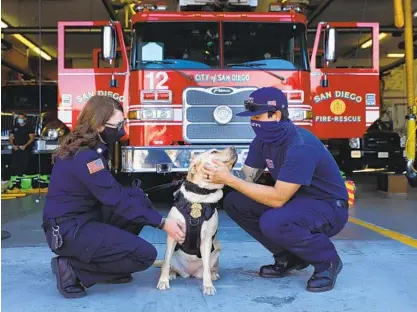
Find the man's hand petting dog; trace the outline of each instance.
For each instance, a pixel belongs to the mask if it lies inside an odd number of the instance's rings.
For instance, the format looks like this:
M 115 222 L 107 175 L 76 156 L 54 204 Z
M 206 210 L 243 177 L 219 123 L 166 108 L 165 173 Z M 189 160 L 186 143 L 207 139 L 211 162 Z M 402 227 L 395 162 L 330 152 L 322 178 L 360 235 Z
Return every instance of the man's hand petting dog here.
M 203 169 L 202 167 L 202 171 L 204 175 L 206 180 L 212 183 L 219 184 L 223 184 L 227 185 L 235 178 L 234 176 L 226 164 L 222 162 L 216 160 L 212 160 L 213 166 L 208 163 L 205 163 Z
M 167 233 L 170 236 L 180 243 L 183 243 L 185 239 L 185 235 L 186 227 L 184 223 L 179 220 L 172 219 L 168 218 L 165 223 L 163 228 Z

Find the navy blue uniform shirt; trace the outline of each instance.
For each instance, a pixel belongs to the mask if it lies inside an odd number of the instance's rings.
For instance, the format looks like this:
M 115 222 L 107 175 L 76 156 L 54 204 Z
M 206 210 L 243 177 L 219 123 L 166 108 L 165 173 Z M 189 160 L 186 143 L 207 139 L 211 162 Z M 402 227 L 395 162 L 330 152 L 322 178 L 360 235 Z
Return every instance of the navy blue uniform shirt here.
M 43 219 L 55 218 L 71 216 L 77 216 L 77 220 L 86 221 L 100 214 L 100 207 L 104 206 L 111 207 L 111 212 L 114 218 L 119 218 L 129 222 L 153 226 L 158 227 L 163 217 L 158 212 L 152 209 L 152 205 L 150 201 L 142 190 L 138 188 L 127 188 L 122 186 L 114 177 L 109 170 L 107 160 L 103 155 L 106 151 L 106 146 L 102 143 L 95 149 L 81 149 L 76 154 L 65 159 L 57 159 L 52 171 L 51 177 L 43 213 Z
M 30 134 L 35 134 L 35 132 L 34 127 L 27 123 L 22 126 L 18 125 L 16 125 L 9 133 L 14 135 L 14 144 L 18 146 L 23 145 L 25 145 L 30 139 Z
M 303 128 L 295 127 L 291 133 L 291 137 L 287 140 L 288 144 L 279 146 L 275 144 L 264 143 L 255 137 L 250 146 L 248 155 L 245 164 L 250 167 L 263 169 L 267 167 L 273 179 L 302 185 L 294 196 L 310 196 L 317 199 L 330 200 L 337 199 L 348 200 L 348 195 L 346 187 L 337 164 L 331 154 L 319 139 L 309 131 Z

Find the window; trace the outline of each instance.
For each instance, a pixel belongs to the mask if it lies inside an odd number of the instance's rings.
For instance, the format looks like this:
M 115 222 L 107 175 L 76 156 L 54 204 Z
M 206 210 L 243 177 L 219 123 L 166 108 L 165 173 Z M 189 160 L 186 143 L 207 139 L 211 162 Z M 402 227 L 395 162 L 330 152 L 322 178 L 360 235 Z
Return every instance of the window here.
M 305 26 L 301 24 L 285 23 L 244 22 L 243 22 L 223 22 L 224 54 L 224 61 L 225 67 L 233 68 L 237 64 L 252 62 L 259 63 L 259 68 L 267 69 L 288 70 L 309 70 L 308 53 L 307 51 Z M 257 70 L 257 67 L 252 68 Z
M 219 22 L 154 22 L 135 23 L 133 34 L 131 61 L 131 66 L 132 70 L 147 68 L 155 68 L 150 59 L 153 55 L 145 55 L 146 53 L 142 47 L 147 43 L 156 43 L 163 48 L 162 53 L 163 61 L 161 67 L 180 69 L 207 69 L 219 67 Z M 141 62 L 143 58 L 148 62 Z
M 39 96 L 40 92 L 38 85 L 17 85 L 15 86 L 6 86 L 2 87 L 2 111 L 12 110 L 17 112 L 22 111 L 30 110 L 35 111 L 39 111 Z M 57 85 L 42 85 L 41 90 L 41 95 L 42 99 L 41 104 L 41 108 L 43 111 L 48 110 L 52 110 L 57 108 Z

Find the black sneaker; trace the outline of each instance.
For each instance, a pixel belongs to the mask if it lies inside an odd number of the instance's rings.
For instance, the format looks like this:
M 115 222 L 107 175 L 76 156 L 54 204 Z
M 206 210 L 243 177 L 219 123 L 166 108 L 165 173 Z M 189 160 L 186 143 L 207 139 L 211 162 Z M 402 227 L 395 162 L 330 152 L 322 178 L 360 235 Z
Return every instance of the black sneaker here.
M 274 256 L 276 262 L 272 265 L 266 265 L 261 267 L 259 274 L 261 277 L 268 278 L 273 278 L 284 277 L 288 273 L 293 270 L 302 270 L 310 265 L 298 257 L 294 255 L 290 254 L 286 254 L 286 255 L 278 257 L 279 256 Z
M 62 295 L 67 298 L 80 298 L 85 296 L 86 292 L 69 263 L 69 259 L 65 257 L 59 257 L 51 258 L 51 265 L 52 271 L 56 277 L 56 283 L 58 291 Z
M 337 276 L 341 271 L 343 267 L 343 263 L 339 257 L 336 261 L 331 263 L 328 269 L 324 271 L 318 273 L 314 272 L 312 276 L 308 281 L 306 290 L 313 292 L 323 292 L 331 290 L 334 288 L 336 282 Z

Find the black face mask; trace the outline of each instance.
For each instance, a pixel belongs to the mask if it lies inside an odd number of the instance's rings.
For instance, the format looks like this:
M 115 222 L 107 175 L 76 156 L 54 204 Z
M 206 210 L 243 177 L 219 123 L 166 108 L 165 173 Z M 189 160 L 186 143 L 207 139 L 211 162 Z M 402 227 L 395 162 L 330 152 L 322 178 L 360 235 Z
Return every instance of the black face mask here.
M 100 134 L 101 137 L 106 144 L 110 146 L 111 145 L 112 145 L 121 139 L 125 134 L 125 132 L 123 128 L 122 128 L 119 130 L 115 128 L 113 128 L 105 127 L 105 128 Z

